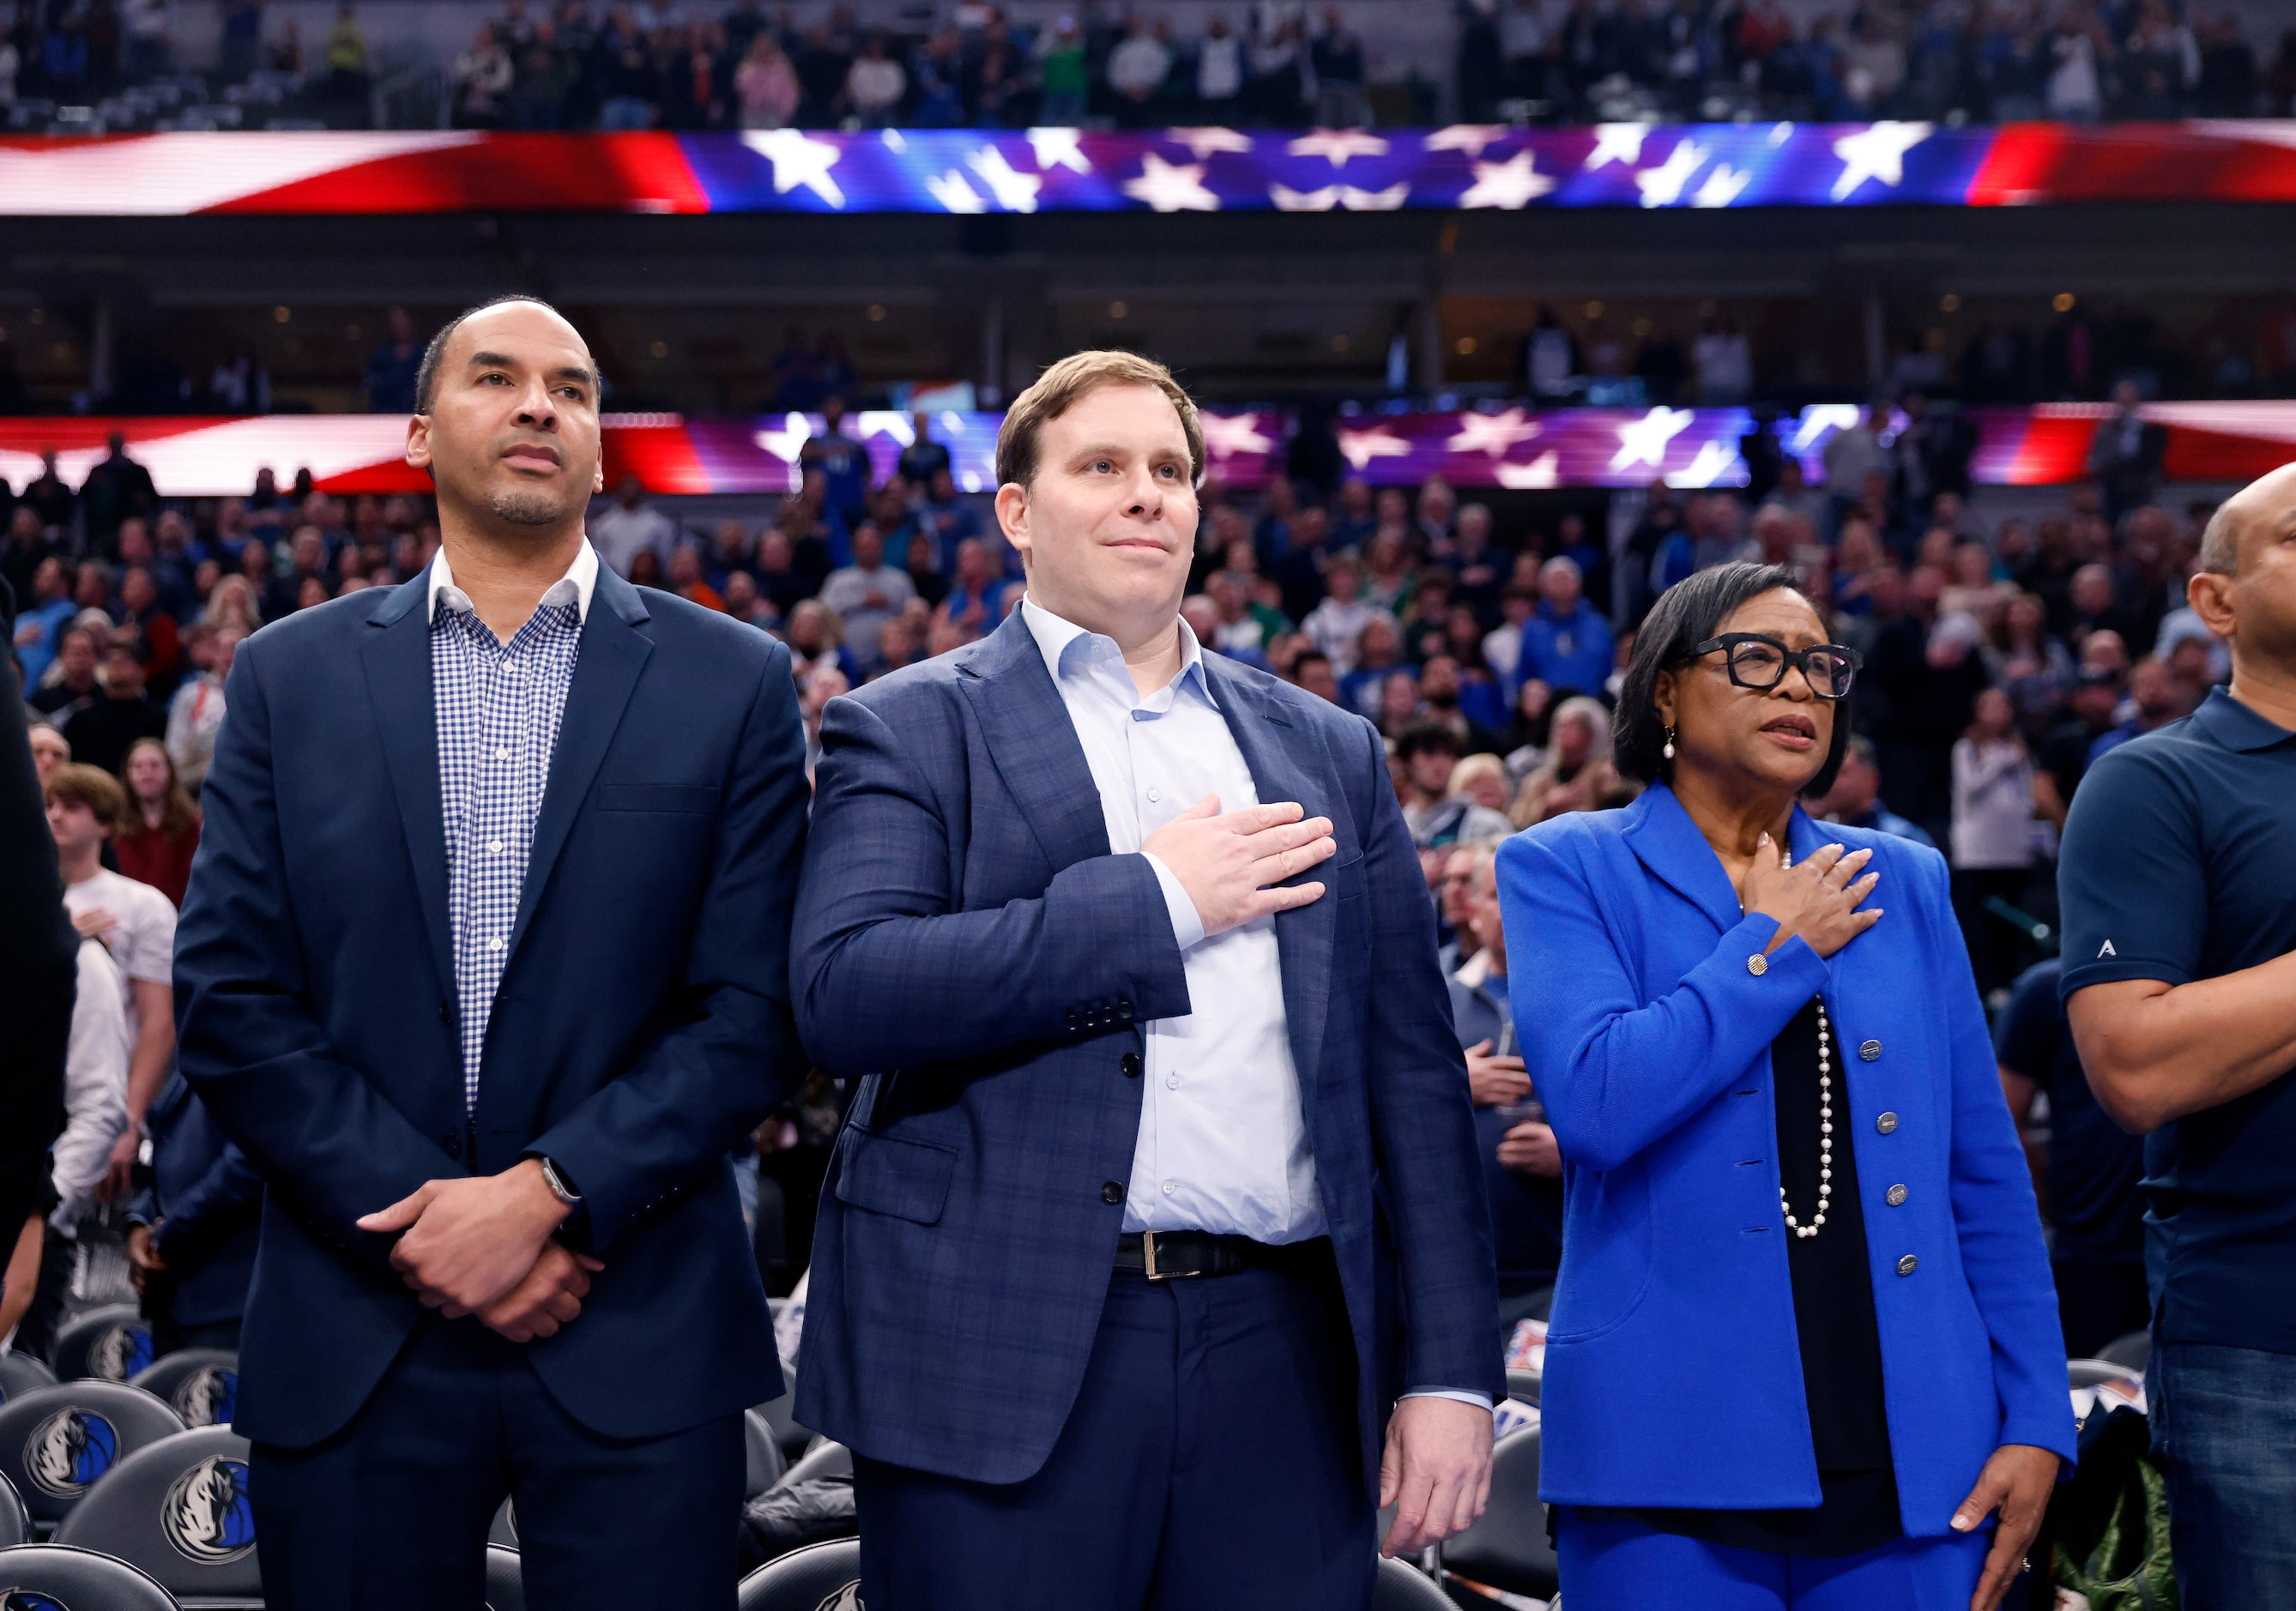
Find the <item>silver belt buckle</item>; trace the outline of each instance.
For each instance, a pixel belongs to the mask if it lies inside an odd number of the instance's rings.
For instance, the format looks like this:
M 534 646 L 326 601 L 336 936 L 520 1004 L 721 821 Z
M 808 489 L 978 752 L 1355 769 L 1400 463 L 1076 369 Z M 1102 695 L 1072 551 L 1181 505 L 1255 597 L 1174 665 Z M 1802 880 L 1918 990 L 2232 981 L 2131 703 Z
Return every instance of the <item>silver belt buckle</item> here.
M 1144 1260 L 1144 1273 L 1149 1281 L 1167 1281 L 1193 1275 L 1201 1275 L 1201 1272 L 1177 1272 L 1160 1273 L 1157 1267 L 1155 1239 L 1157 1233 L 1152 1231 L 1144 1231 L 1141 1233 Z

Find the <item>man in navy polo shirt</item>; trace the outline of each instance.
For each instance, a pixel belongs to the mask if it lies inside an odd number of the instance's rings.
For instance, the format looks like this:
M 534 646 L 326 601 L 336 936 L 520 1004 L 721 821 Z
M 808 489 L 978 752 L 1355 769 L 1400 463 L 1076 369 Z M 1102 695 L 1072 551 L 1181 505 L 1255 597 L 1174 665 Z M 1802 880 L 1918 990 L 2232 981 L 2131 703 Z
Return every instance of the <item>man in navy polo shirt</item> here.
M 2109 751 L 2087 773 L 2067 822 L 2060 875 L 2065 936 L 2062 985 L 2084 1066 L 2101 1106 L 2146 1141 L 2147 1250 L 2155 1342 L 2151 1375 L 2156 1441 L 2168 1463 L 2175 1560 L 2185 1611 L 2242 1611 L 2296 1605 L 2296 464 L 2264 476 L 2222 505 L 2208 527 L 2187 599 L 2205 624 L 2232 645 L 2234 676 L 2192 716 Z

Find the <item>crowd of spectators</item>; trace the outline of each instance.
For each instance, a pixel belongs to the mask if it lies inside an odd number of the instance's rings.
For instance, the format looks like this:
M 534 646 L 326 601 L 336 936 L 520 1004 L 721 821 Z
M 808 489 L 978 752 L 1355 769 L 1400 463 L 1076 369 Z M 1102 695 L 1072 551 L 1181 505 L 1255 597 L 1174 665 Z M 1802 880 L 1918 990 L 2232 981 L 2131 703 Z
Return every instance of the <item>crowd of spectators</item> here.
M 461 127 L 562 129 L 1228 125 L 1276 127 L 1513 119 L 1564 121 L 1651 117 L 2069 119 L 2286 115 L 2296 98 L 2296 29 L 2273 46 L 2246 32 L 2238 15 L 2170 0 L 1851 0 L 1790 7 L 1775 0 L 1454 0 L 1454 18 L 1428 4 L 1429 25 L 1456 33 L 1455 81 L 1439 87 L 1414 63 L 1376 62 L 1341 8 L 1273 0 L 1171 19 L 1152 7 L 1087 4 L 1024 21 L 982 0 L 946 0 L 933 6 L 839 5 L 808 21 L 761 0 L 505 0 L 471 36 L 434 48 L 450 119 Z M 165 78 L 181 68 L 168 0 L 20 0 L 0 43 L 0 102 L 84 102 Z M 371 116 L 369 43 L 351 4 L 308 46 L 292 15 L 266 20 L 263 0 L 220 0 L 215 87 L 261 78 L 306 96 L 330 122 Z M 418 102 L 381 110 L 435 121 Z M 1383 102 L 1370 91 L 1376 79 L 1399 92 Z

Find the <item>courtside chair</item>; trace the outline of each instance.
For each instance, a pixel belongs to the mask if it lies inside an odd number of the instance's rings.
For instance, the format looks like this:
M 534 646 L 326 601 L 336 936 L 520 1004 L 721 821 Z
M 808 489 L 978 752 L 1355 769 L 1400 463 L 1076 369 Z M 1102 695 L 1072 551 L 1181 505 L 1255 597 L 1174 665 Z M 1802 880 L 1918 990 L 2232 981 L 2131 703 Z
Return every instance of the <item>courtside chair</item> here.
M 1544 1600 L 1557 1593 L 1558 1561 L 1547 1537 L 1546 1508 L 1538 1496 L 1540 1428 L 1528 1426 L 1499 1438 L 1494 1446 L 1489 1503 L 1483 1516 L 1466 1530 L 1442 1542 L 1439 1553 L 1444 1571 L 1495 1589 Z
M 858 1540 L 846 1539 L 809 1545 L 786 1554 L 753 1572 L 740 1584 L 737 1611 L 862 1611 L 859 1595 L 860 1558 Z
M 525 1611 L 521 1557 L 517 1549 L 498 1543 L 490 1543 L 488 1548 L 486 1575 L 486 1611 Z
M 181 1350 L 162 1358 L 129 1378 L 130 1385 L 140 1386 L 168 1401 L 190 1427 L 229 1425 L 234 1413 L 239 1378 L 237 1355 L 230 1350 L 200 1348 Z
M 27 1354 L 12 1352 L 0 1355 L 0 1404 L 25 1393 L 57 1385 L 57 1377 L 45 1362 Z
M 29 1513 L 12 1484 L 4 1478 L 0 1478 L 0 1550 L 32 1542 L 32 1523 Z
M 123 1383 L 84 1378 L 35 1391 L 0 1405 L 0 1473 L 20 1493 L 37 1528 L 61 1523 L 96 1484 L 136 1451 L 186 1429 L 174 1410 L 157 1395 Z
M 163 1586 L 128 1563 L 78 1548 L 45 1544 L 0 1550 L 0 1604 L 54 1605 L 70 1611 L 184 1611 Z
M 64 1381 L 90 1378 L 125 1383 L 155 1362 L 155 1351 L 149 1324 L 133 1304 L 112 1304 L 91 1310 L 65 1324 L 57 1336 L 51 1360 L 57 1378 Z
M 71 1511 L 57 1530 L 55 1541 L 124 1559 L 161 1584 L 188 1611 L 260 1611 L 263 1599 L 248 1479 L 249 1443 L 226 1427 L 209 1426 L 166 1436 L 122 1458 Z

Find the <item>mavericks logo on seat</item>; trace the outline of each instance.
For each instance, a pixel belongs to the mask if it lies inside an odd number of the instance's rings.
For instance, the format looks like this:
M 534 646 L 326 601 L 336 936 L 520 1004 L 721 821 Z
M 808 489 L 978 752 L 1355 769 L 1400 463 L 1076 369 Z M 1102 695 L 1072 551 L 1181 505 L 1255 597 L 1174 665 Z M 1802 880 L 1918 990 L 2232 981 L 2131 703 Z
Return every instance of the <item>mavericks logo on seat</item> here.
M 0 1611 L 71 1611 L 63 1602 L 42 1591 L 7 1587 L 0 1589 Z
M 217 1455 L 198 1462 L 179 1475 L 167 1492 L 160 1517 L 162 1529 L 169 1542 L 188 1559 L 204 1566 L 221 1566 L 242 1558 L 255 1547 L 255 1528 L 249 1498 L 248 1467 L 243 1461 Z
M 124 1323 L 109 1328 L 91 1342 L 87 1355 L 86 1374 L 102 1379 L 123 1382 L 153 1362 L 153 1343 L 150 1331 L 142 1326 Z
M 230 1424 L 235 1411 L 237 1372 L 223 1366 L 206 1366 L 189 1373 L 175 1390 L 170 1401 L 190 1428 Z
M 821 1602 L 815 1611 L 866 1611 L 860 1596 L 860 1586 L 857 1581 L 848 1584 Z
M 93 1411 L 68 1407 L 45 1419 L 34 1430 L 24 1445 L 23 1466 L 28 1477 L 37 1490 L 54 1498 L 74 1499 L 111 1468 L 119 1453 L 119 1436 L 111 1423 Z

